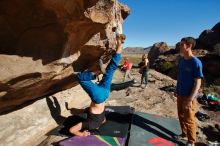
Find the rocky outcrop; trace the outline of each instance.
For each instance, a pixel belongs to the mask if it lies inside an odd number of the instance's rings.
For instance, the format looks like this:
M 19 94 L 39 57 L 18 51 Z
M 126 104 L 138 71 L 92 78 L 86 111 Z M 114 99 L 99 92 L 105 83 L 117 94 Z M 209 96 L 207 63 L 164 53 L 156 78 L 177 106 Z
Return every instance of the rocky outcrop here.
M 45 95 L 49 94 L 69 88 L 77 84 L 74 74 L 79 71 L 86 70 L 90 68 L 95 70 L 97 60 L 102 55 L 106 63 L 108 61 L 108 57 L 115 47 L 115 36 L 112 28 L 116 26 L 121 30 L 123 21 L 129 14 L 129 8 L 113 0 L 70 0 L 66 1 L 58 0 L 41 0 L 37 1 L 21 0 L 2 0 L 0 3 L 0 86 L 0 112 L 6 112 L 28 101 L 36 99 Z
M 158 42 L 160 43 L 156 43 L 154 44 L 149 52 L 148 57 L 150 65 L 151 69 L 152 68 L 155 62 L 155 61 L 158 57 L 158 56 L 162 55 L 170 49 L 166 43 L 164 42 Z
M 86 93 L 81 91 L 83 90 L 80 85 L 78 85 L 72 88 L 55 94 L 51 96 L 44 96 L 44 98 L 38 100 L 22 108 L 4 115 L 0 116 L 0 146 L 36 146 L 48 137 L 55 135 L 53 129 L 59 126 L 66 118 L 72 114 L 68 109 L 77 108 L 83 108 L 89 106 L 90 102 L 90 99 Z
M 219 71 L 219 67 L 218 64 L 220 64 L 220 23 L 217 23 L 211 30 L 207 30 L 203 31 L 197 40 L 197 43 L 195 49 L 193 50 L 193 54 L 201 59 L 203 66 L 203 70 L 206 77 L 212 78 L 212 83 L 219 85 L 219 82 L 215 81 L 220 77 Z M 161 53 L 158 48 L 159 47 L 154 47 L 152 48 L 153 50 L 149 52 L 149 57 L 150 63 L 152 68 L 154 68 L 158 71 L 167 75 L 168 75 L 173 78 L 176 79 L 177 75 L 177 68 L 179 56 L 178 53 L 179 51 L 178 42 L 175 49 L 166 50 L 162 49 Z
M 219 79 L 220 75 L 219 72 L 220 68 L 219 63 L 220 65 L 220 57 L 216 55 L 209 54 L 205 56 L 200 58 L 203 64 L 203 70 L 205 74 L 214 78 L 218 77 Z
M 201 34 L 197 40 L 198 44 L 197 43 L 197 48 L 201 48 L 205 50 L 203 51 L 209 51 L 208 55 L 201 57 L 203 64 L 204 71 L 206 75 L 212 77 L 214 82 L 215 81 L 217 77 L 218 78 L 220 77 L 219 70 L 220 58 L 220 23 L 219 21 L 213 28 L 209 30 L 204 30 Z
M 206 30 L 205 30 L 202 32 L 197 40 L 197 48 L 201 48 L 211 51 L 213 51 L 218 43 L 220 46 L 220 22 L 216 24 L 212 29 Z
M 149 60 L 150 68 L 152 68 L 156 70 L 173 78 L 174 79 L 176 79 L 177 69 L 177 62 L 179 55 L 176 53 L 178 53 L 177 49 L 178 50 L 177 46 L 168 46 L 167 43 L 163 42 L 158 42 L 160 43 L 155 43 L 152 47 L 148 55 Z
M 170 77 L 174 79 L 177 79 L 177 67 L 179 56 L 178 54 L 174 55 L 160 55 L 155 61 L 155 63 L 153 67 L 155 70 L 159 72 L 169 76 Z

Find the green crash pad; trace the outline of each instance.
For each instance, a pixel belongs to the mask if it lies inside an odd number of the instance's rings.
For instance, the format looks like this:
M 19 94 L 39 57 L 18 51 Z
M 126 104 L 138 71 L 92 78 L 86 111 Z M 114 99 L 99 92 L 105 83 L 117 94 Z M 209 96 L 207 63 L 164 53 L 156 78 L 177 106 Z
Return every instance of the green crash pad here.
M 129 144 L 129 146 L 156 146 L 154 145 L 163 146 L 170 146 L 181 145 L 184 143 L 178 142 L 176 140 L 172 137 L 181 133 L 181 131 L 178 120 L 172 118 L 168 118 L 156 115 L 149 114 L 140 112 L 135 112 L 133 116 L 133 120 L 131 126 Z

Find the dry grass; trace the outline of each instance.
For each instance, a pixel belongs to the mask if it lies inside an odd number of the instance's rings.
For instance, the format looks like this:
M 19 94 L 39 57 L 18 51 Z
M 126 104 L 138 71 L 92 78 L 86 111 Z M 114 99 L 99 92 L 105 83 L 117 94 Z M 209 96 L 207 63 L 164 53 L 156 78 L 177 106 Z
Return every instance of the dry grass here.
M 142 54 L 123 54 L 122 57 L 123 57 L 120 63 L 121 64 L 123 64 L 125 60 L 126 56 L 129 60 L 129 61 L 135 65 L 136 65 L 141 62 Z

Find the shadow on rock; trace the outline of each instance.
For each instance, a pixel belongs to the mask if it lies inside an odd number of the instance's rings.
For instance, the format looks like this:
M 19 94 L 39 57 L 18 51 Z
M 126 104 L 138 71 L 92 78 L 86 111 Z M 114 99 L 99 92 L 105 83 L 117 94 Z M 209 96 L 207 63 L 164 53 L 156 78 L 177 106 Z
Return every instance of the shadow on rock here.
M 46 99 L 47 104 L 50 110 L 51 115 L 58 125 L 62 123 L 65 119 L 65 117 L 61 116 L 61 110 L 58 100 L 57 101 L 56 97 L 52 96 L 52 98 L 51 100 L 48 96 Z

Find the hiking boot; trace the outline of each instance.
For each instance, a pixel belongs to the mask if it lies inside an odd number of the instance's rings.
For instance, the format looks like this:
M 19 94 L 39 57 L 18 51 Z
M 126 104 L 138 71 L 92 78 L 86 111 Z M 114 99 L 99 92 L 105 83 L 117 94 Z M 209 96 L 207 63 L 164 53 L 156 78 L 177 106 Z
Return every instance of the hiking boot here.
M 206 120 L 210 120 L 210 117 L 206 114 L 203 113 L 199 111 L 194 115 L 198 118 L 197 119 L 203 122 L 208 121 Z
M 100 57 L 99 62 L 99 68 L 102 74 L 106 73 L 105 72 L 105 70 L 102 59 Z
M 178 141 L 188 141 L 188 138 L 186 137 L 181 136 L 183 135 L 177 135 L 173 137 L 175 138 L 174 139 Z

